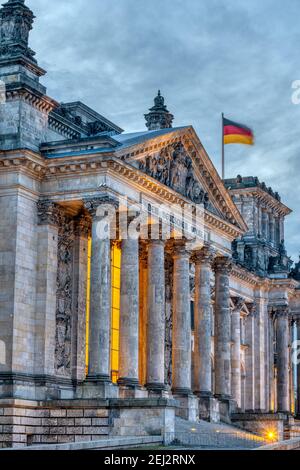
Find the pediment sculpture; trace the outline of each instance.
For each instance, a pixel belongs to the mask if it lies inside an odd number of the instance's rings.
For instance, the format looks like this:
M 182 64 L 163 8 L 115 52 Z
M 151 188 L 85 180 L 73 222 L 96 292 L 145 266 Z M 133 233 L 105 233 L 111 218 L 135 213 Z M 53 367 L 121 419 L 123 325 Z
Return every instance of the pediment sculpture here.
M 172 144 L 162 149 L 158 155 L 150 155 L 139 162 L 139 169 L 160 182 L 168 186 L 177 192 L 188 198 L 196 204 L 204 204 L 205 208 L 208 204 L 209 200 L 208 194 L 203 189 L 198 181 L 195 177 L 192 160 L 185 150 L 183 144 L 179 142 L 180 143 Z

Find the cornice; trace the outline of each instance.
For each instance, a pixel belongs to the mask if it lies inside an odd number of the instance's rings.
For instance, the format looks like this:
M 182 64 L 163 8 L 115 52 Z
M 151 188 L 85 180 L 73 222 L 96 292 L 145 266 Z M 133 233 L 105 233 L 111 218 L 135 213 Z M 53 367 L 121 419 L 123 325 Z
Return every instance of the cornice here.
M 11 171 L 19 171 L 24 170 L 40 180 L 41 178 L 45 177 L 47 165 L 44 159 L 38 154 L 30 150 L 26 149 L 19 149 L 21 150 L 7 151 L 0 151 L 0 172 Z
M 153 194 L 158 196 L 170 204 L 175 204 L 183 206 L 191 203 L 188 199 L 182 196 L 167 186 L 163 185 L 131 165 L 111 155 L 92 155 L 87 158 L 72 157 L 68 159 L 62 158 L 53 159 L 49 160 L 45 159 L 38 154 L 26 149 L 21 150 L 0 152 L 0 171 L 12 170 L 19 171 L 22 169 L 29 171 L 40 179 L 42 178 L 63 177 L 81 175 L 90 172 L 100 171 L 116 173 L 129 181 L 142 187 Z M 221 232 L 233 240 L 242 234 L 241 230 L 234 225 L 205 210 L 204 215 L 204 221 L 206 225 Z
M 12 101 L 20 99 L 29 104 L 33 107 L 38 110 L 49 114 L 54 108 L 58 106 L 57 102 L 51 98 L 43 94 L 36 90 L 31 89 L 31 87 L 21 83 L 11 89 L 6 88 L 6 97 L 7 101 Z
M 280 201 L 276 199 L 261 188 L 257 187 L 248 187 L 246 188 L 235 188 L 229 190 L 230 194 L 235 195 L 246 197 L 253 197 L 257 199 L 261 205 L 271 210 L 274 210 L 279 214 L 277 215 L 286 216 L 292 213 L 292 210 L 285 205 Z
M 267 279 L 263 279 L 258 276 L 235 264 L 234 263 L 231 275 L 231 277 L 232 277 L 236 279 L 247 283 L 255 287 L 261 287 L 263 283 L 265 288 L 268 288 L 269 284 L 269 280 Z
M 192 126 L 188 126 L 173 133 L 158 137 L 154 137 L 140 144 L 134 144 L 130 147 L 117 151 L 116 154 L 123 160 L 138 160 L 144 157 L 151 152 L 155 152 L 170 144 L 181 141 L 185 147 L 186 151 L 197 164 L 194 169 L 199 178 L 204 182 L 205 188 L 212 198 L 212 201 L 227 218 L 230 224 L 234 225 L 238 224 L 237 230 L 241 233 L 246 232 L 248 229 L 243 218 L 236 207 L 215 168 L 211 162 L 208 155 L 202 145 Z M 200 160 L 199 154 L 203 156 Z

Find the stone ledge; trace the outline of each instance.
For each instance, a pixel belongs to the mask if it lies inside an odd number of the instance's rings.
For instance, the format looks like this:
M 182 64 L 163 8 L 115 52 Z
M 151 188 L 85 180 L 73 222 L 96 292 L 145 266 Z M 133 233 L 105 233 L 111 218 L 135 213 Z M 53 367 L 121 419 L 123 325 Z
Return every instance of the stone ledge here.
M 117 449 L 134 447 L 142 445 L 162 444 L 164 439 L 160 436 L 143 436 L 141 437 L 119 437 L 104 439 L 93 441 L 79 442 L 63 444 L 59 444 L 37 445 L 26 447 L 10 449 L 0 449 L 0 451 L 10 451 L 19 450 L 23 451 L 30 450 L 28 451 L 37 450 L 82 450 L 86 450 Z
M 287 414 L 283 413 L 267 413 L 248 412 L 244 413 L 233 413 L 231 416 L 231 420 L 234 421 L 280 421 L 284 420 L 284 422 L 287 418 Z
M 287 451 L 291 450 L 300 449 L 300 438 L 296 438 L 290 440 L 278 442 L 278 443 L 262 446 L 253 450 L 273 450 L 271 451 L 278 450 Z
M 176 399 L 162 398 L 128 398 L 126 399 L 109 399 L 109 406 L 115 408 L 151 408 L 155 407 L 170 408 L 177 408 L 179 405 Z

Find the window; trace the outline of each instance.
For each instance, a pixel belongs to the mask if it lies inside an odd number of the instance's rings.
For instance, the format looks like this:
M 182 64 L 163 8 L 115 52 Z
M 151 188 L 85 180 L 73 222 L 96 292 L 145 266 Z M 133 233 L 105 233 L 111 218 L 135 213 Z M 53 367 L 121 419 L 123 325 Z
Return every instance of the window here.
M 112 316 L 111 339 L 111 370 L 112 380 L 115 384 L 117 382 L 119 373 L 119 341 L 120 319 L 120 294 L 121 272 L 121 250 L 117 245 L 113 245 L 112 250 L 111 264 L 112 268 Z
M 88 242 L 88 249 L 87 276 L 87 283 L 86 304 L 86 374 L 88 373 L 89 345 L 89 330 L 90 308 L 90 301 L 91 279 L 91 257 L 92 245 L 92 241 L 91 237 L 89 237 Z

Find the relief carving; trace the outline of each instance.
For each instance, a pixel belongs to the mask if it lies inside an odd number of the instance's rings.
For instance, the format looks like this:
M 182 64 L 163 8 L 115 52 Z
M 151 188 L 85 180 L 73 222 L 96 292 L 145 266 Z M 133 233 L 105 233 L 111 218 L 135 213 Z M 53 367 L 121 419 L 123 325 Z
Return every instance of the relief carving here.
M 196 204 L 203 204 L 207 207 L 209 200 L 208 194 L 203 189 L 195 177 L 192 160 L 185 150 L 183 145 L 181 142 L 172 144 L 162 149 L 158 155 L 151 155 L 139 162 L 139 169 L 160 182 L 166 185 L 188 198 Z
M 74 233 L 74 224 L 72 220 L 63 217 L 60 224 L 58 242 L 58 263 L 57 286 L 56 328 L 55 366 L 57 374 L 71 377 L 71 331 L 72 309 L 73 267 Z
M 171 387 L 172 383 L 172 341 L 173 321 L 172 323 L 173 309 L 172 305 L 173 299 L 173 263 L 171 258 L 166 257 L 165 268 L 166 290 L 166 299 L 165 322 L 165 380 L 165 384 Z

